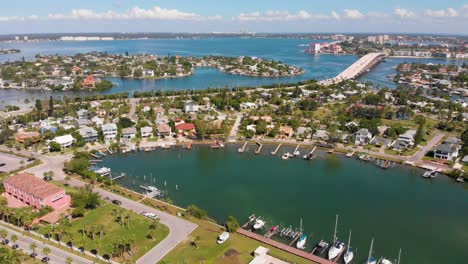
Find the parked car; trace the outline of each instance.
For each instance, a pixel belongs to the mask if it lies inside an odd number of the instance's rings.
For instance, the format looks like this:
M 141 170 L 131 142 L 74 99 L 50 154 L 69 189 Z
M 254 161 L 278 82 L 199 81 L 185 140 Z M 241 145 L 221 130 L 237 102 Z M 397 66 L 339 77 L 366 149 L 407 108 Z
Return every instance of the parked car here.
M 112 200 L 112 204 L 113 203 L 117 205 L 121 205 L 123 203 L 119 200 L 116 199 Z
M 28 255 L 32 258 L 35 258 L 39 255 L 37 253 L 33 252 L 32 252 Z
M 35 158 L 31 157 L 32 158 L 28 158 L 27 161 L 28 162 L 36 161 L 35 160 Z
M 13 243 L 12 248 L 15 249 L 19 248 L 19 245 L 18 244 L 14 244 Z
M 1 243 L 5 245 L 6 245 L 10 242 L 9 241 L 8 239 L 4 239 L 4 241 L 3 239 Z
M 48 257 L 43 257 L 41 261 L 45 263 L 48 263 L 50 260 L 50 258 Z
M 217 242 L 218 244 L 222 244 L 228 239 L 230 235 L 229 232 L 223 232 L 218 238 Z

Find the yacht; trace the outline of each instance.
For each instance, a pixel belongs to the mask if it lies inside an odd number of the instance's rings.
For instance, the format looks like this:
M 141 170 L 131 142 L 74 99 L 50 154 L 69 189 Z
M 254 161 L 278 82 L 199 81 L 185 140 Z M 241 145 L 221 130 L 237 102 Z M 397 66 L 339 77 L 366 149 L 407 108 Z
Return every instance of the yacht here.
M 347 249 L 344 255 L 344 260 L 345 264 L 347 264 L 351 262 L 354 256 L 354 254 L 352 248 L 350 247 L 351 235 L 351 230 L 350 230 L 348 242 L 347 247 Z
M 307 239 L 307 235 L 303 234 L 302 234 L 296 244 L 296 247 L 299 249 L 305 249 L 305 244 Z
M 262 229 L 260 228 L 264 227 L 265 223 L 265 221 L 260 219 L 261 218 L 257 218 L 253 226 L 253 229 L 255 230 Z

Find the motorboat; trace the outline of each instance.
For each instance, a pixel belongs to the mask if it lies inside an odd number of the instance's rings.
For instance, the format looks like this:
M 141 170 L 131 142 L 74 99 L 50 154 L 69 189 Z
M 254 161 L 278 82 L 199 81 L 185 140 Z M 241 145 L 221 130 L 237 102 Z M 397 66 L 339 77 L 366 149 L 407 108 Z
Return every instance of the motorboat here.
M 433 170 L 431 171 L 427 171 L 423 173 L 422 177 L 427 178 L 435 178 L 437 175 L 437 171 Z
M 384 258 L 381 258 L 378 263 L 379 264 L 392 264 L 394 263 L 389 260 Z
M 300 156 L 300 151 L 298 150 L 294 152 L 293 155 L 296 156 Z
M 253 229 L 256 230 L 263 228 L 265 224 L 265 221 L 260 219 L 259 217 L 258 220 L 257 218 L 253 226 Z
M 354 256 L 354 253 L 350 245 L 351 237 L 351 230 L 350 230 L 348 242 L 347 247 L 347 249 L 343 257 L 344 259 L 345 264 L 347 264 L 351 262 Z
M 463 177 L 459 177 L 455 180 L 458 182 L 463 183 L 464 182 L 464 178 Z
M 322 240 L 315 246 L 314 256 L 315 255 L 319 256 L 322 255 L 326 252 L 327 248 L 328 250 L 329 245 L 326 241 Z
M 281 158 L 284 160 L 286 160 L 290 158 L 291 157 L 293 156 L 288 152 L 286 153 L 284 153 Z
M 305 244 L 307 239 L 307 235 L 303 234 L 302 234 L 298 240 L 296 244 L 296 247 L 299 249 L 305 249 Z
M 331 260 L 335 259 L 335 258 L 343 252 L 345 248 L 345 244 L 344 243 L 340 241 L 336 241 L 330 249 L 329 248 L 328 255 L 328 259 Z

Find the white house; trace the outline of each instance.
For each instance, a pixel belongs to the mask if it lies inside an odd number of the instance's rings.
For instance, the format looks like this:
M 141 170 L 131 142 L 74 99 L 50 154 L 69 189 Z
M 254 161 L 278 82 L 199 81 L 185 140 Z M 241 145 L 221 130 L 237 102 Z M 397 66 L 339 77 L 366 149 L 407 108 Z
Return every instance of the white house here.
M 124 139 L 130 139 L 135 138 L 137 132 L 136 129 L 137 128 L 131 127 L 127 128 L 122 129 L 122 133 L 121 137 Z
M 115 124 L 111 123 L 107 124 L 105 124 L 101 126 L 101 127 L 105 140 L 112 140 L 116 138 L 117 134 L 117 127 Z
M 142 72 L 144 77 L 154 77 L 155 75 L 154 70 L 147 69 L 143 69 Z
M 153 128 L 149 126 L 144 126 L 146 127 L 141 127 L 140 132 L 141 130 L 141 137 L 143 138 L 147 137 L 151 137 L 153 133 Z
M 94 142 L 96 141 L 98 137 L 98 133 L 94 128 L 86 126 L 82 126 L 78 131 L 78 132 L 83 138 L 86 142 Z
M 101 118 L 97 116 L 94 116 L 91 120 L 92 122 L 96 124 L 96 126 L 102 126 L 104 124 L 104 120 Z
M 196 102 L 192 101 L 189 101 L 185 103 L 184 108 L 184 112 L 189 113 L 197 112 L 199 111 L 199 107 L 200 107 Z
M 80 119 L 85 119 L 89 118 L 89 111 L 85 109 L 81 109 L 77 111 L 77 118 Z
M 75 139 L 69 134 L 67 135 L 60 136 L 53 138 L 55 139 L 51 140 L 57 143 L 63 148 L 71 147 L 72 144 Z
M 354 144 L 357 145 L 363 145 L 367 143 L 372 137 L 372 135 L 368 130 L 367 128 L 362 128 L 353 134 Z
M 453 160 L 458 157 L 459 153 L 460 145 L 447 143 L 444 143 L 437 146 L 434 151 L 434 158 L 448 160 Z
M 409 130 L 402 134 L 401 134 L 397 140 L 393 143 L 393 149 L 399 150 L 403 150 L 414 145 L 414 139 L 416 132 L 416 130 Z

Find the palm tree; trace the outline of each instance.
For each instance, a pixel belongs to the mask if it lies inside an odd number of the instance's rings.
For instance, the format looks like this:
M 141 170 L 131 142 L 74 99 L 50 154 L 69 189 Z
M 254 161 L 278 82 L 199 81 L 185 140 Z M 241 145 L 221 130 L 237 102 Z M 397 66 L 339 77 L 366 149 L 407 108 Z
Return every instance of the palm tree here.
M 53 230 L 53 227 L 50 223 L 48 226 L 47 224 L 44 228 L 44 232 L 48 239 L 49 240 L 50 240 L 51 234 Z
M 11 236 L 11 240 L 13 243 L 13 245 L 15 245 L 17 240 L 18 240 L 18 236 L 14 234 L 14 235 Z
M 44 257 L 48 258 L 48 256 L 51 252 L 51 249 L 47 247 L 45 247 L 42 249 L 42 253 L 46 256 Z
M 30 244 L 29 248 L 33 253 L 34 256 L 36 256 L 36 251 L 37 247 L 38 247 L 36 243 L 31 243 L 33 244 Z
M 0 229 L 0 236 L 4 241 L 8 235 L 7 231 L 2 229 L 1 231 Z

